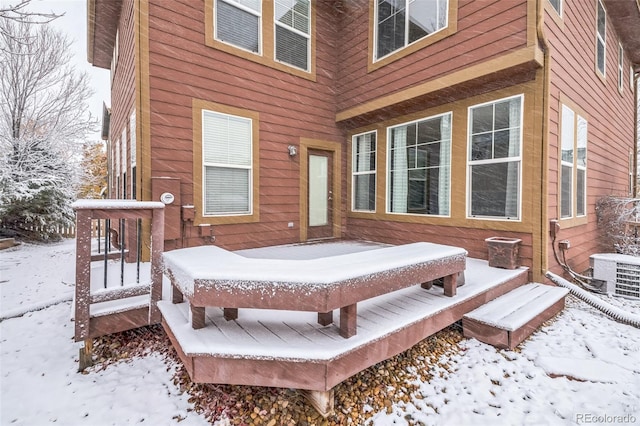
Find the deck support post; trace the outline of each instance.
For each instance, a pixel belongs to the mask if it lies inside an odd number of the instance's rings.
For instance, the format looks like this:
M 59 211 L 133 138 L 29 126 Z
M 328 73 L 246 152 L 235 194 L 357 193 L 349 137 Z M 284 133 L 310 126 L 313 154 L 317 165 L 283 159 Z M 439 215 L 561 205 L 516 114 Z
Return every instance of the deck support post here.
M 193 329 L 199 329 L 204 328 L 205 324 L 205 307 L 197 307 L 190 304 L 191 321 Z
M 340 308 L 340 335 L 344 338 L 349 338 L 357 334 L 357 305 L 356 303 Z
M 433 281 L 428 281 L 421 284 L 421 288 L 426 289 L 428 290 L 432 288 L 433 284 Z
M 182 292 L 174 285 L 171 286 L 172 294 L 171 292 L 172 298 L 172 303 L 174 304 L 178 304 L 183 302 L 184 301 L 184 297 Z
M 93 339 L 86 339 L 83 346 L 79 350 L 79 366 L 78 371 L 81 372 L 87 368 L 93 366 L 93 361 L 92 357 L 93 353 Z
M 225 320 L 229 321 L 234 320 L 238 318 L 238 309 L 236 308 L 223 308 L 223 315 L 225 319 Z
M 322 391 L 298 390 L 320 414 L 324 418 L 326 418 L 334 412 L 334 390 L 332 389 L 328 391 Z
M 318 324 L 325 326 L 329 325 L 333 323 L 333 311 L 329 311 L 329 312 L 318 313 Z
M 457 289 L 457 285 L 458 273 L 453 273 L 455 274 L 448 275 L 444 277 L 444 292 L 445 296 L 452 297 L 456 295 Z

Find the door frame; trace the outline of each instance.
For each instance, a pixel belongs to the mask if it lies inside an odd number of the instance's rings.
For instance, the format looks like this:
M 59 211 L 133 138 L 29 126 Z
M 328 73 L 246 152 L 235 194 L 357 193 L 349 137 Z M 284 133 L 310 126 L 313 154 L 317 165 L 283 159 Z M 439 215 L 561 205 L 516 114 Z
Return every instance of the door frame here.
M 336 238 L 341 236 L 342 211 L 341 206 L 342 195 L 341 190 L 342 186 L 341 167 L 342 162 L 341 157 L 341 144 L 337 142 L 311 139 L 301 138 L 299 147 L 300 169 L 300 241 L 308 241 L 308 174 L 309 170 L 308 157 L 308 149 L 331 152 L 333 157 L 332 178 L 332 207 L 333 211 L 332 218 L 332 237 Z

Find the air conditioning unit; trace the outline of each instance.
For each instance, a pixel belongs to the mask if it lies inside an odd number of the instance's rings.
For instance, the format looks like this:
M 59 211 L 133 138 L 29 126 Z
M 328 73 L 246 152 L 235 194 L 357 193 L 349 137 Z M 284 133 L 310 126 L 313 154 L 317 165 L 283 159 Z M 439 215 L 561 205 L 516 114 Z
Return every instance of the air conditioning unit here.
M 590 256 L 590 264 L 593 270 L 593 278 L 606 281 L 606 292 L 613 295 L 633 299 L 640 300 L 640 257 L 632 256 L 623 254 L 605 253 L 600 254 L 595 254 Z

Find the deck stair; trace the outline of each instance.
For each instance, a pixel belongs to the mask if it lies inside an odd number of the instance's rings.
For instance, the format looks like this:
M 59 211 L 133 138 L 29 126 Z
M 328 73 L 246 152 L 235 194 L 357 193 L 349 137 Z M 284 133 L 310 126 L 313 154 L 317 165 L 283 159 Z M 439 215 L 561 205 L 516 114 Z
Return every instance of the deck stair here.
M 464 315 L 462 319 L 464 336 L 470 338 L 474 338 L 488 344 L 504 349 L 513 349 L 530 335 L 543 323 L 558 313 L 564 308 L 565 300 L 568 290 L 564 288 L 536 283 L 532 283 L 517 288 L 491 301 Z

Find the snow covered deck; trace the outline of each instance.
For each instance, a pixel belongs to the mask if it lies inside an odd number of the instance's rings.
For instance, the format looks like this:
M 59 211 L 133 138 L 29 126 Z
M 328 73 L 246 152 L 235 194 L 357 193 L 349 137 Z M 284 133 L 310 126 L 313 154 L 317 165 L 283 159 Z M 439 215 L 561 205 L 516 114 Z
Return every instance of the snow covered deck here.
M 188 300 L 190 307 L 190 321 L 193 328 L 205 327 L 205 307 L 223 307 L 225 319 L 232 320 L 238 318 L 238 308 L 252 308 L 318 312 L 318 322 L 324 326 L 333 322 L 333 310 L 340 309 L 340 335 L 348 339 L 357 333 L 357 304 L 364 300 L 418 284 L 430 289 L 432 281 L 439 279 L 444 280 L 444 294 L 449 297 L 455 296 L 458 276 L 465 271 L 467 253 L 463 248 L 423 242 L 404 245 L 380 247 L 376 250 L 328 256 L 302 260 L 298 259 L 249 258 L 214 246 L 204 246 L 175 250 L 163 254 L 165 273 L 170 278 L 174 292 L 173 302 L 183 302 L 183 295 Z
M 226 321 L 221 308 L 207 308 L 204 328 L 192 329 L 190 322 L 190 311 L 188 303 L 159 302 L 163 325 L 194 382 L 217 383 L 296 388 L 314 391 L 328 391 L 351 375 L 404 351 L 418 342 L 462 318 L 464 314 L 527 282 L 527 269 L 506 270 L 489 267 L 486 261 L 467 258 L 466 284 L 458 288 L 457 295 L 447 298 L 439 288 L 426 289 L 414 286 L 358 302 L 358 334 L 348 339 L 341 338 L 337 327 L 318 325 L 315 313 L 295 311 L 244 309 L 241 317 L 233 321 Z M 272 250 L 265 257 L 277 253 Z

